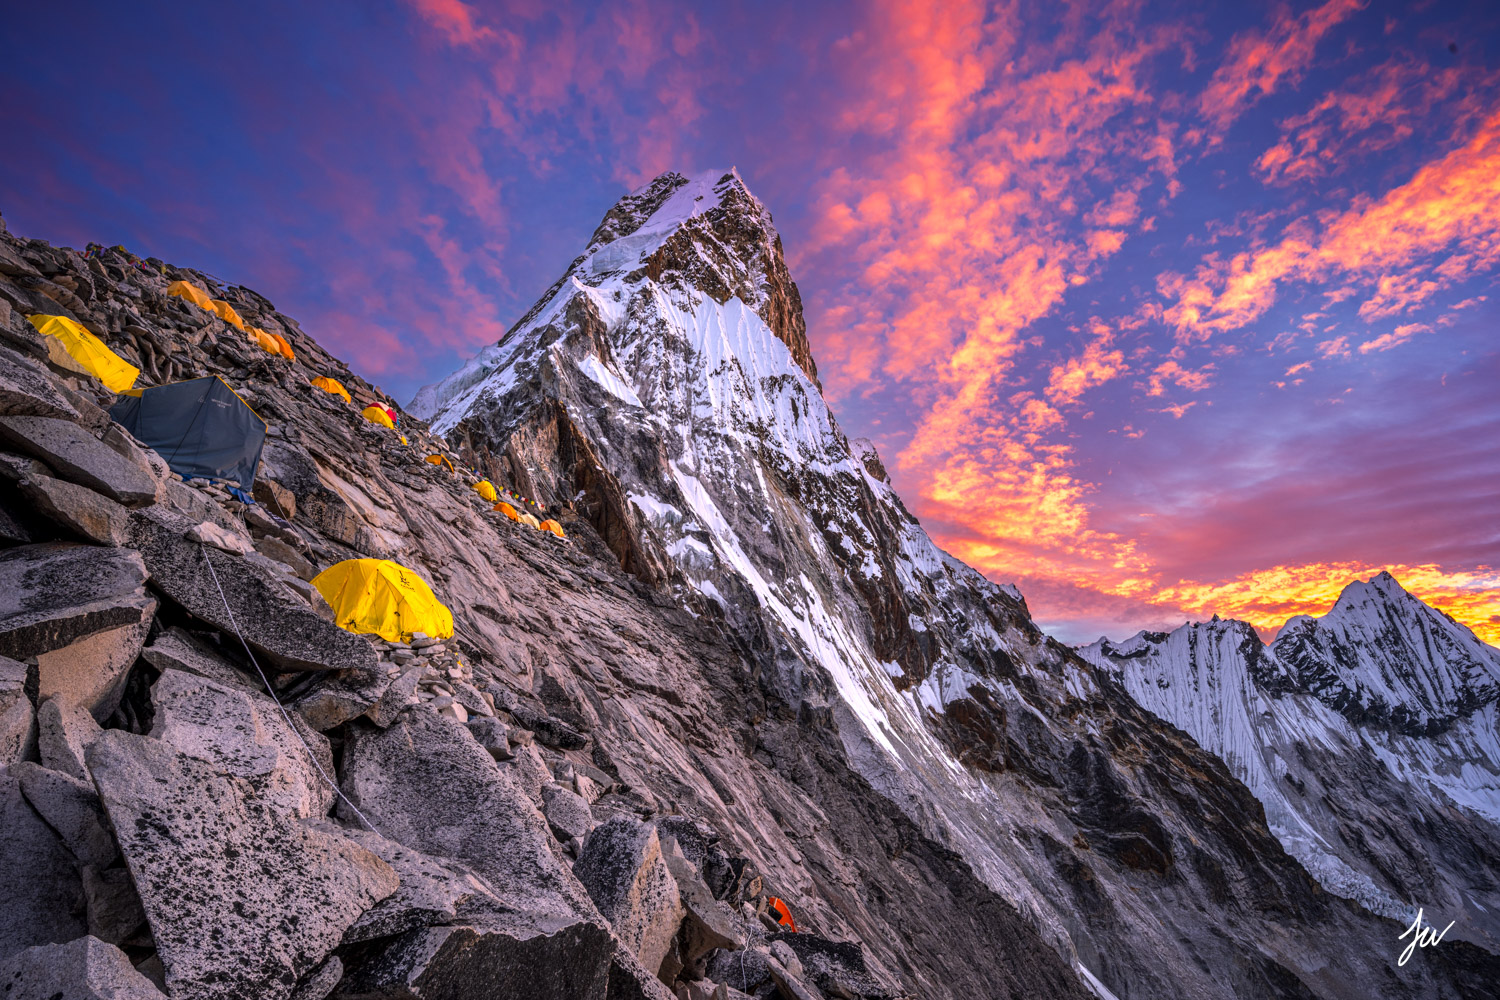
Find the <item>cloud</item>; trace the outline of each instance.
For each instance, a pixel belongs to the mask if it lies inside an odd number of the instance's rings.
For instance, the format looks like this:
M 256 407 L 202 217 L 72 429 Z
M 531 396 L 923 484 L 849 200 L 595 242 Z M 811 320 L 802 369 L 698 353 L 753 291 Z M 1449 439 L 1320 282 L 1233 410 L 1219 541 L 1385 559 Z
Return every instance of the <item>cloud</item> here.
M 1427 324 L 1420 323 L 1398 325 L 1393 331 L 1367 342 L 1361 344 L 1358 349 L 1361 354 L 1367 354 L 1373 351 L 1383 351 L 1391 349 L 1407 342 L 1419 333 L 1430 332 L 1432 328 Z
M 1199 112 L 1211 125 L 1215 132 L 1221 134 L 1249 108 L 1263 97 L 1275 93 L 1279 88 L 1298 85 L 1314 57 L 1317 45 L 1328 31 L 1364 6 L 1364 0 L 1327 0 L 1321 5 L 1296 16 L 1283 7 L 1267 31 L 1251 30 L 1237 35 L 1229 44 L 1224 59 L 1197 100 Z
M 1159 292 L 1172 303 L 1165 313 L 1184 342 L 1205 340 L 1215 334 L 1239 329 L 1259 318 L 1275 303 L 1278 286 L 1289 281 L 1347 282 L 1370 290 L 1359 314 L 1367 320 L 1404 312 L 1430 299 L 1436 293 L 1500 265 L 1500 111 L 1486 119 L 1470 141 L 1421 167 L 1411 179 L 1377 199 L 1359 196 L 1348 208 L 1319 220 L 1302 218 L 1287 227 L 1280 242 L 1224 258 L 1209 254 L 1191 277 L 1167 272 L 1158 279 Z M 1334 302 L 1344 291 L 1329 293 Z

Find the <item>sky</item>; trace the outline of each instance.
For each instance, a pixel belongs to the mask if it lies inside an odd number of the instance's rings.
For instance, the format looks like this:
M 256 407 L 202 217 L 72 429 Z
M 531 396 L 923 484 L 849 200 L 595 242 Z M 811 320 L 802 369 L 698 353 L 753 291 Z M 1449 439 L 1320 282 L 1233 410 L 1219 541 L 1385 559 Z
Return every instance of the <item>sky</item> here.
M 1138 3 L 606 3 L 381 0 L 293 3 L 31 5 L 7 13 L 0 77 L 0 209 L 12 232 L 61 244 L 116 243 L 258 289 L 355 369 L 402 400 L 502 335 L 564 270 L 616 198 L 662 172 L 737 168 L 773 213 L 801 294 L 824 391 L 846 432 L 875 441 L 899 491 L 939 544 L 999 581 L 1019 584 L 1041 626 L 1070 643 L 1220 615 L 1248 619 L 1268 637 L 1291 614 L 1326 612 L 1344 584 L 1388 568 L 1411 591 L 1500 643 L 1500 7 L 1488 2 Z

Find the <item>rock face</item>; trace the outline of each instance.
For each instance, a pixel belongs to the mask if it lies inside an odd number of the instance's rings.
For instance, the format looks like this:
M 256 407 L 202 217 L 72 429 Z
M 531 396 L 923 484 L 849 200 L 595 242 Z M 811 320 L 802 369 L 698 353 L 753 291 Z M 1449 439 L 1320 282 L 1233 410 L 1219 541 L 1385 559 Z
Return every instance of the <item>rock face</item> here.
M 7 768 L 0 845 L 0 963 L 34 944 L 101 959 L 84 935 L 115 945 L 172 997 L 711 997 L 1090 997 L 1494 997 L 1500 970 L 1490 952 L 1452 939 L 1395 969 L 1398 925 L 1325 892 L 1283 851 L 1244 785 L 1191 738 L 1139 707 L 1111 678 L 1038 633 L 1021 600 L 938 551 L 896 498 L 872 447 L 845 439 L 821 399 L 796 297 L 769 214 L 732 174 L 661 178 L 612 210 L 591 245 L 511 336 L 424 400 L 445 436 L 403 413 L 400 435 L 360 419 L 362 406 L 385 399 L 256 292 L 110 249 L 89 256 L 0 233 L 0 303 L 75 316 L 155 383 L 214 374 L 227 379 L 271 425 L 254 506 L 205 481 L 184 481 L 107 420 L 112 397 L 0 308 L 0 408 L 21 423 L 0 444 L 0 745 Z M 307 577 L 345 558 L 392 558 L 422 575 L 454 614 L 452 638 L 376 641 L 337 630 Z M 265 353 L 215 316 L 164 292 L 180 278 L 293 344 L 297 361 Z M 567 541 L 506 520 L 469 487 L 479 474 L 533 497 L 566 528 Z M 45 960 L 20 964 L 7 989 L 69 995 Z M 618 879 L 594 866 L 603 828 L 627 831 Z M 1382 695 L 1397 726 L 1442 719 L 1463 694 L 1403 715 Z M 770 895 L 788 903 L 802 935 L 789 941 L 765 914 Z M 1379 714 L 1374 688 L 1344 677 L 1350 703 Z M 356 405 L 308 385 L 315 374 L 338 378 Z M 69 521 L 64 494 L 94 513 Z
M 1144 632 L 1117 644 L 1103 639 L 1080 651 L 1084 657 L 1111 672 L 1139 703 L 1215 752 L 1258 798 L 1272 832 L 1326 887 L 1409 925 L 1419 906 L 1456 922 L 1445 940 L 1463 939 L 1500 949 L 1500 880 L 1493 860 L 1500 849 L 1500 652 L 1478 641 L 1471 632 L 1411 596 L 1387 573 L 1369 581 L 1350 584 L 1326 617 L 1294 617 L 1267 647 L 1248 623 L 1221 620 L 1185 625 L 1170 634 Z

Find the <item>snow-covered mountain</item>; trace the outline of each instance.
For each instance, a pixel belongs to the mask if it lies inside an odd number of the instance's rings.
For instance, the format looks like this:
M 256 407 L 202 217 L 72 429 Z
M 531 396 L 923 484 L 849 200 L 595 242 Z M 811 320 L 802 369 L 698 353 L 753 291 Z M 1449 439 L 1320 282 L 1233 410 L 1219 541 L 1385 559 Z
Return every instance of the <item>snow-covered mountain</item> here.
M 1263 804 L 1271 831 L 1326 887 L 1383 913 L 1409 920 L 1419 906 L 1459 921 L 1451 934 L 1495 947 L 1500 940 L 1500 752 L 1496 723 L 1500 700 L 1500 651 L 1479 641 L 1471 631 L 1411 595 L 1384 572 L 1368 582 L 1351 582 L 1326 616 L 1290 619 L 1268 648 L 1244 622 L 1218 620 L 1184 625 L 1171 633 L 1142 632 L 1118 644 L 1102 639 L 1079 651 L 1084 658 L 1110 671 L 1142 706 L 1188 733 L 1227 764 Z
M 895 493 L 873 445 L 845 437 L 822 397 L 800 307 L 771 216 L 734 171 L 665 175 L 617 202 L 566 272 L 500 342 L 415 398 L 410 407 L 489 478 L 585 518 L 647 593 L 685 605 L 735 643 L 801 718 L 836 722 L 846 755 L 862 776 L 933 837 L 950 846 L 1072 962 L 1089 988 L 1125 998 L 1303 996 L 1340 997 L 1457 995 L 1459 976 L 1441 962 L 1472 962 L 1460 944 L 1432 964 L 1390 973 L 1399 926 L 1323 893 L 1270 833 L 1255 799 L 1217 758 L 1131 701 L 1109 675 L 1040 633 L 1016 589 L 995 584 L 937 548 Z M 768 761 L 788 750 L 769 740 L 752 749 Z

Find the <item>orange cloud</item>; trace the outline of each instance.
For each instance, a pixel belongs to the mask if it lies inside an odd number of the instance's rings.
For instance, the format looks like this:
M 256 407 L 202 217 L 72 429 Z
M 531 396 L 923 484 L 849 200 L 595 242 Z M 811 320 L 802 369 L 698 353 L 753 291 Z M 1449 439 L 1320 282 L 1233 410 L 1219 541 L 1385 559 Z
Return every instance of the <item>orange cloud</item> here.
M 1330 29 L 1364 6 L 1364 0 L 1327 0 L 1322 5 L 1296 16 L 1284 9 L 1267 31 L 1251 30 L 1236 36 L 1230 43 L 1223 62 L 1213 75 L 1198 101 L 1199 112 L 1221 133 L 1246 110 L 1262 97 L 1275 93 L 1279 87 L 1296 85 L 1312 61 L 1318 43 Z
M 1324 615 L 1347 584 L 1355 580 L 1370 578 L 1387 569 L 1408 591 L 1472 629 L 1484 642 L 1500 643 L 1500 572 L 1484 565 L 1471 571 L 1448 571 L 1434 564 L 1383 566 L 1354 562 L 1337 562 L 1274 567 L 1257 570 L 1222 583 L 1181 582 L 1177 585 L 1129 594 L 1161 606 L 1181 609 L 1191 615 L 1218 614 L 1247 621 L 1265 633 L 1272 632 L 1295 614 Z
M 491 28 L 476 24 L 474 8 L 459 0 L 411 0 L 412 4 L 428 23 L 445 34 L 451 43 L 457 45 L 472 45 L 495 37 L 495 33 Z
M 1500 265 L 1500 112 L 1493 113 L 1469 142 L 1422 167 L 1411 180 L 1378 199 L 1357 198 L 1347 210 L 1327 218 L 1321 225 L 1305 219 L 1288 227 L 1280 243 L 1224 259 L 1210 254 L 1192 277 L 1168 273 L 1158 279 L 1159 292 L 1174 302 L 1165 312 L 1182 341 L 1205 340 L 1215 333 L 1238 329 L 1260 317 L 1274 304 L 1278 286 L 1285 281 L 1348 281 L 1374 288 L 1359 310 L 1367 320 L 1406 311 L 1438 292 Z
M 1088 389 L 1102 384 L 1124 373 L 1126 368 L 1122 351 L 1109 349 L 1112 338 L 1106 327 L 1101 336 L 1087 345 L 1083 354 L 1052 368 L 1045 394 L 1054 405 L 1074 404 Z

